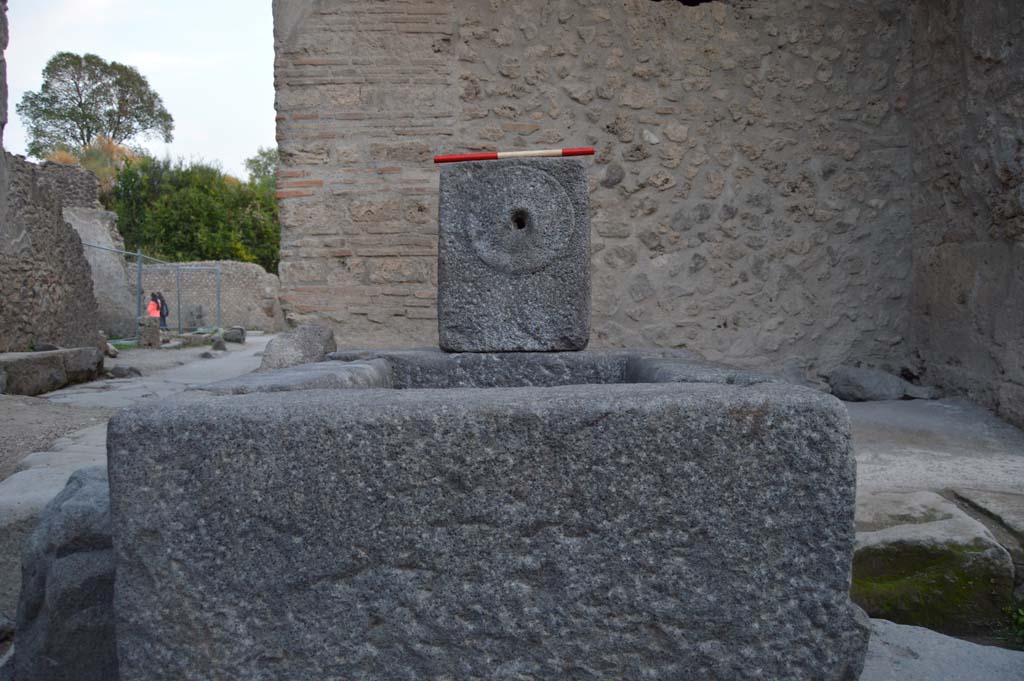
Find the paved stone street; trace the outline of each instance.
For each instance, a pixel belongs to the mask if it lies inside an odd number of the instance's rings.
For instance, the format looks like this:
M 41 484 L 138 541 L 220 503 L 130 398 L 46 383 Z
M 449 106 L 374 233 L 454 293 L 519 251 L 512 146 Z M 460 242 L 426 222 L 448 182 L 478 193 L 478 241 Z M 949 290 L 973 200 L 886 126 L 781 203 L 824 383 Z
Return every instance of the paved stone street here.
M 87 414 L 93 425 L 70 433 L 22 459 L 16 466 L 16 472 L 0 482 L 0 614 L 13 619 L 20 585 L 21 542 L 35 524 L 40 511 L 64 486 L 71 473 L 81 467 L 106 464 L 106 415 L 128 406 L 166 397 L 186 390 L 190 385 L 232 378 L 259 368 L 261 353 L 273 335 L 250 335 L 245 345 L 230 344 L 227 353 L 215 353 L 211 360 L 200 356 L 209 349 L 205 347 L 176 350 L 132 350 L 122 353 L 117 360 L 107 360 L 107 366 L 133 366 L 144 371 L 143 377 L 102 380 L 73 386 L 50 393 L 42 398 L 16 398 L 23 402 L 37 399 L 40 411 L 58 405 Z M 0 424 L 0 430 L 16 431 L 22 425 L 17 422 Z M 58 409 L 60 419 L 67 415 Z

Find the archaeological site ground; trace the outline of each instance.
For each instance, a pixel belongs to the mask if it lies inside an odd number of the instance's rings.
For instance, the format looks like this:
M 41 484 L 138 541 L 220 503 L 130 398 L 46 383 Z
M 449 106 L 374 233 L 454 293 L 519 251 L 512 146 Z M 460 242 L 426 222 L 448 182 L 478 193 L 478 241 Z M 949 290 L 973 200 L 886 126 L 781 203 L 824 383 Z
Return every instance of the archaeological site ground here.
M 1024 681 L 1024 4 L 1011 0 L 660 0 L 273 0 L 280 257 L 277 273 L 239 261 L 166 262 L 125 251 L 117 215 L 100 207 L 97 179 L 81 168 L 0 155 L 0 681 L 417 680 Z M 141 310 L 148 289 L 178 292 L 167 330 Z

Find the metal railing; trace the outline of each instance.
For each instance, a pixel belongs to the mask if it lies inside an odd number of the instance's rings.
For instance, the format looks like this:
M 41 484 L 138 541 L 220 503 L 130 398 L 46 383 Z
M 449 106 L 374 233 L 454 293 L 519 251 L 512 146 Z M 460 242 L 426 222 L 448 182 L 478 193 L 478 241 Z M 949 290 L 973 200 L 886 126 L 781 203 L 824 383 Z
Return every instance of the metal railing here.
M 182 280 L 183 273 L 198 272 L 212 272 L 214 276 L 216 323 L 217 328 L 222 326 L 222 274 L 220 265 L 193 265 L 169 262 L 143 254 L 140 248 L 134 252 L 83 242 L 83 246 L 104 251 L 120 254 L 125 258 L 127 266 L 131 264 L 126 260 L 130 257 L 135 257 L 135 283 L 136 317 L 142 317 L 146 306 L 146 288 L 144 284 L 146 271 L 173 271 L 176 309 L 172 315 L 176 318 L 178 334 L 182 334 L 186 330 L 194 330 L 197 325 L 186 325 L 183 304 L 183 290 L 186 302 L 188 298 L 187 287 L 183 287 Z

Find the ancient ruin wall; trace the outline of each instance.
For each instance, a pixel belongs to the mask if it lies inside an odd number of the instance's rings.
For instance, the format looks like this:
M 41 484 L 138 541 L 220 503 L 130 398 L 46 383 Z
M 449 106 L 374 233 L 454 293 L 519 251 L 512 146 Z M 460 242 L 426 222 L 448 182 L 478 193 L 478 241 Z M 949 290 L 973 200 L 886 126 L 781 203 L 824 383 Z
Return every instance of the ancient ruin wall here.
M 0 150 L 0 352 L 27 350 L 39 342 L 71 347 L 95 345 L 97 341 L 96 304 L 93 296 L 90 271 L 79 237 L 62 219 L 60 202 L 46 191 L 42 173 L 39 167 Z M 6 122 L 6 71 L 3 63 L 0 72 L 0 109 L 5 112 L 0 123 Z M 6 1 L 0 7 L 0 48 L 5 48 L 7 41 Z
M 99 198 L 99 182 L 95 175 L 78 165 L 63 164 L 46 161 L 41 164 L 39 173 L 41 183 L 45 190 L 57 198 L 64 207 L 102 208 Z
M 913 83 L 914 222 L 913 336 L 923 363 L 925 379 L 983 403 L 1017 424 L 1024 425 L 1024 5 L 1015 0 L 972 1 L 954 0 L 950 2 L 917 2 L 913 9 L 914 71 Z
M 232 261 L 196 261 L 178 263 L 183 266 L 221 266 L 221 300 L 222 322 L 223 327 L 241 326 L 247 329 L 271 332 L 284 330 L 285 322 L 279 301 L 279 281 L 277 276 L 267 272 L 257 264 Z M 216 295 L 217 275 L 213 269 L 195 270 L 182 269 L 182 301 L 179 307 L 176 292 L 176 275 L 173 267 L 148 265 L 143 268 L 143 286 L 146 303 L 150 292 L 161 291 L 170 307 L 169 326 L 176 331 L 180 313 L 185 328 L 216 325 Z M 201 318 L 193 311 L 197 306 L 202 309 Z
M 854 359 L 897 369 L 907 356 L 910 251 L 908 118 L 909 24 L 900 3 L 884 0 L 858 3 L 778 1 L 693 6 L 645 0 L 499 3 L 449 0 L 275 0 L 276 70 L 282 228 L 281 293 L 288 312 L 332 321 L 343 344 L 434 344 L 437 173 L 430 154 L 500 148 L 593 145 L 599 149 L 590 172 L 594 272 L 593 339 L 598 345 L 686 346 L 719 360 L 812 373 Z

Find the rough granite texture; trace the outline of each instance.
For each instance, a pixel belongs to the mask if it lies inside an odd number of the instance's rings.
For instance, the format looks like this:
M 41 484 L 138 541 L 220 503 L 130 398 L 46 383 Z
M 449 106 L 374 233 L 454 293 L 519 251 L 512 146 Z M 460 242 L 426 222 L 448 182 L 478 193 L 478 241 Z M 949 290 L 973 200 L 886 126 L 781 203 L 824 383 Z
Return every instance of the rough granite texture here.
M 447 164 L 441 169 L 439 211 L 437 310 L 440 348 L 455 352 L 552 351 L 583 350 L 590 340 L 590 280 L 589 257 L 590 227 L 585 164 L 577 159 L 520 159 Z
M 346 344 L 389 347 L 435 345 L 438 170 L 430 161 L 433 153 L 593 145 L 598 152 L 587 164 L 592 243 L 592 345 L 688 347 L 715 361 L 811 376 L 855 360 L 894 370 L 910 364 L 908 312 L 911 276 L 911 29 L 907 3 L 887 0 L 856 2 L 740 1 L 687 7 L 676 1 L 524 0 L 516 3 L 352 0 L 275 0 L 275 73 L 280 179 L 282 301 L 291 316 L 332 324 Z
M 853 538 L 854 465 L 845 410 L 833 397 L 789 385 L 644 384 L 486 390 L 345 390 L 173 400 L 120 412 L 110 423 L 108 443 L 118 576 L 115 597 L 122 680 L 335 678 L 394 679 L 453 678 L 707 678 L 857 679 L 867 641 L 866 620 L 859 619 L 847 595 Z
M 624 349 L 555 353 L 447 353 L 433 349 L 387 350 L 351 349 L 330 353 L 329 358 L 344 361 L 383 359 L 390 364 L 394 387 L 401 389 L 440 388 L 547 387 L 588 383 L 597 384 L 637 382 L 627 375 L 627 368 L 631 361 L 648 357 L 670 357 L 693 366 L 707 367 L 693 353 L 677 350 L 646 350 Z
M 109 492 L 105 467 L 93 467 L 76 471 L 61 492 L 46 506 L 36 530 L 28 537 L 23 551 L 22 588 L 18 609 L 15 642 L 15 678 L 19 681 L 117 681 L 118 675 L 113 605 L 114 575 Z

